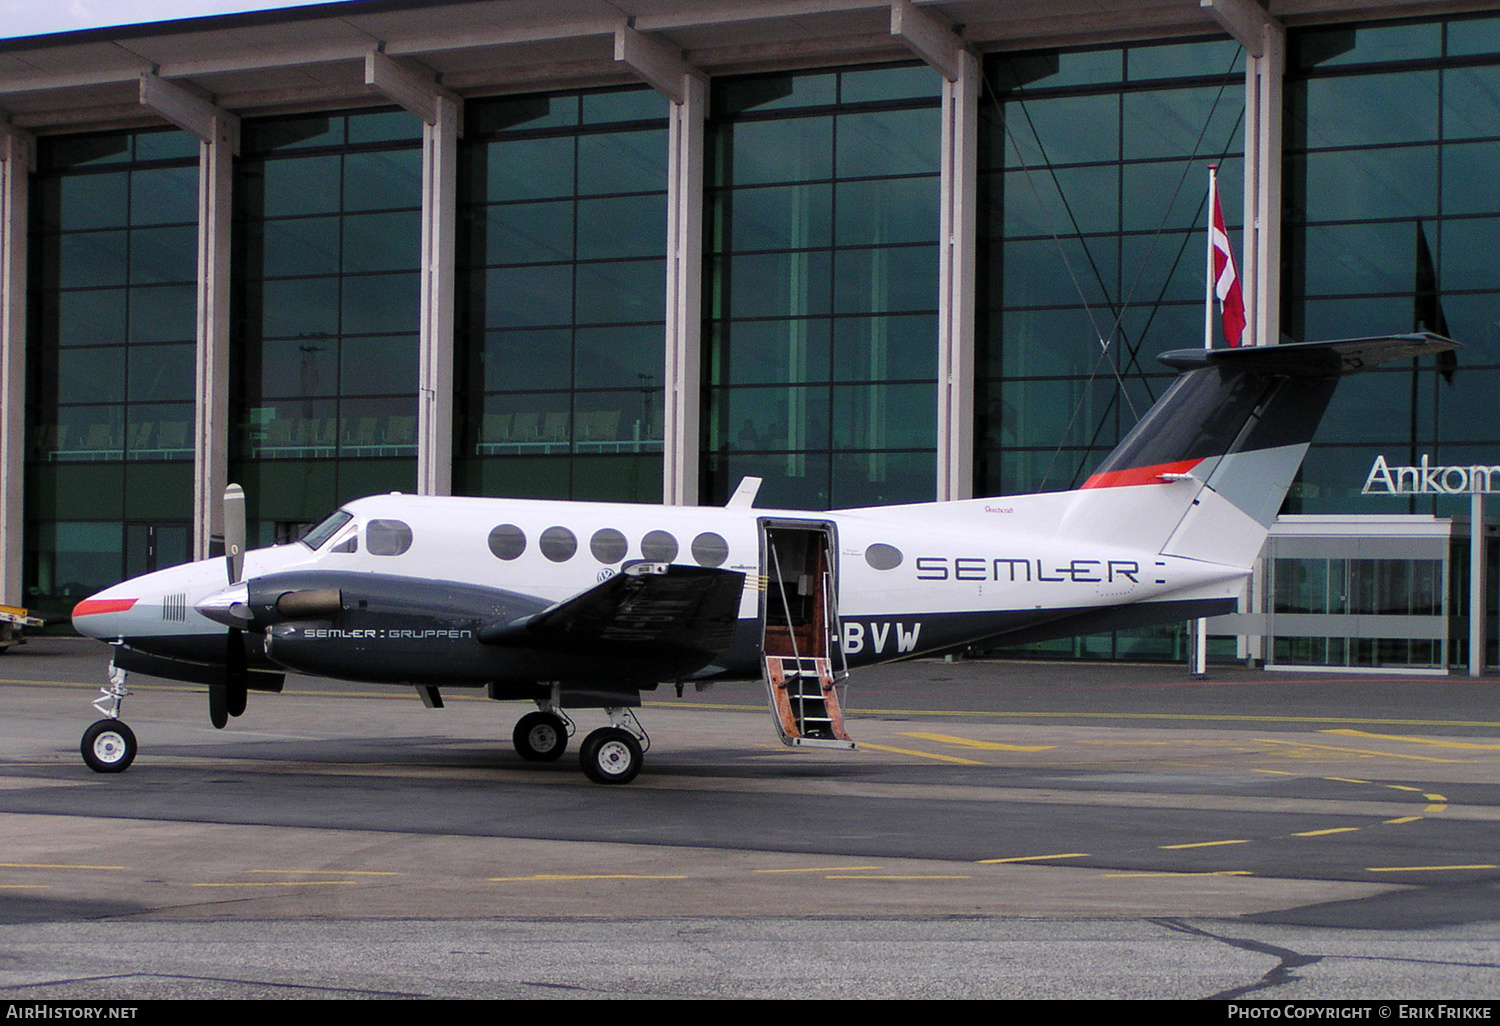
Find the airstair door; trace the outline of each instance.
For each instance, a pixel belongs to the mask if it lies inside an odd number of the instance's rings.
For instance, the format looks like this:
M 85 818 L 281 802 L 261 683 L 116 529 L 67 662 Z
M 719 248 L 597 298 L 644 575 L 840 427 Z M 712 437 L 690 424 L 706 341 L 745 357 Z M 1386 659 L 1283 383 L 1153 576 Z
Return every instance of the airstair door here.
M 854 744 L 845 730 L 836 686 L 834 660 L 839 658 L 839 679 L 845 675 L 838 643 L 839 632 L 833 524 L 820 521 L 787 521 L 761 520 L 762 579 L 765 583 L 761 605 L 763 666 L 772 716 L 784 745 L 853 748 Z

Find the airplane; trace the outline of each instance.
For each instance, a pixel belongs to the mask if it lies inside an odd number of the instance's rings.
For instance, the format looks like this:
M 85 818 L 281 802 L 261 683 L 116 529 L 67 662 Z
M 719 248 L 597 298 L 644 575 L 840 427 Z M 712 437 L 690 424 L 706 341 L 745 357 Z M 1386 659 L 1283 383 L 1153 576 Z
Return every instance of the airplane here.
M 817 512 L 756 507 L 757 479 L 746 478 L 723 508 L 388 494 L 350 501 L 295 542 L 245 552 L 244 492 L 231 484 L 225 497 L 225 555 L 160 570 L 104 590 L 76 604 L 72 621 L 79 632 L 114 646 L 110 683 L 94 706 L 104 715 L 82 735 L 81 756 L 96 772 L 123 772 L 137 755 L 135 735 L 119 716 L 128 672 L 207 685 L 211 723 L 219 728 L 246 711 L 248 691 L 281 691 L 287 672 L 411 687 L 428 707 L 441 707 L 443 688 L 482 689 L 490 698 L 534 702 L 512 732 L 515 749 L 526 761 L 556 761 L 577 729 L 567 710 L 601 709 L 609 723 L 587 734 L 578 751 L 584 773 L 599 784 L 626 784 L 639 773 L 650 740 L 635 715 L 644 690 L 765 679 L 774 726 L 788 746 L 852 748 L 836 686 L 854 668 L 892 660 L 954 652 L 988 639 L 1017 643 L 1230 613 L 1340 378 L 1380 364 L 1458 347 L 1440 335 L 1417 334 L 1220 350 L 1181 350 L 1160 357 L 1179 376 L 1080 488 L 1068 491 Z

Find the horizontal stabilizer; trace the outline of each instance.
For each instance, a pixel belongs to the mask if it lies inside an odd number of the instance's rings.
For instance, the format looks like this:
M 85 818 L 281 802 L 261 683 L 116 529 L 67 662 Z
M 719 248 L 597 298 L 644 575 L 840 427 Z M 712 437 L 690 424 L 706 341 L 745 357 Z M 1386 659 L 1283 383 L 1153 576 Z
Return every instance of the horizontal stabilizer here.
M 1402 335 L 1213 350 L 1203 349 L 1178 350 L 1162 354 L 1158 359 L 1179 371 L 1211 366 L 1297 377 L 1342 377 L 1390 361 L 1413 358 L 1461 348 L 1459 343 L 1432 333 L 1415 333 Z

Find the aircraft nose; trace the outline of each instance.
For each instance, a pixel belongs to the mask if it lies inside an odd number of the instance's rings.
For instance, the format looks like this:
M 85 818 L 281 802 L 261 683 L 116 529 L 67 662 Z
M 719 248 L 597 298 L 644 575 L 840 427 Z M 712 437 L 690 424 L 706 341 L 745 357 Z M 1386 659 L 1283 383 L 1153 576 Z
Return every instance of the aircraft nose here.
M 123 633 L 121 621 L 138 602 L 137 598 L 111 595 L 106 591 L 78 602 L 72 612 L 73 627 L 84 636 L 103 639 L 117 636 Z

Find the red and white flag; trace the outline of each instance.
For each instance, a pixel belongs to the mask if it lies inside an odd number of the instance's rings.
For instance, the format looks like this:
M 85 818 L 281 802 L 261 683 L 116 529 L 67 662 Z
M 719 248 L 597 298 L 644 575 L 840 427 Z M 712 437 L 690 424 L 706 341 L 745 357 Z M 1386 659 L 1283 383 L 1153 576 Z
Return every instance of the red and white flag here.
M 1243 296 L 1218 194 L 1216 167 L 1210 167 L 1211 218 L 1209 232 L 1209 246 L 1213 289 L 1220 306 L 1224 334 L 1230 347 L 1239 347 L 1246 322 Z

